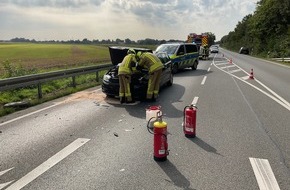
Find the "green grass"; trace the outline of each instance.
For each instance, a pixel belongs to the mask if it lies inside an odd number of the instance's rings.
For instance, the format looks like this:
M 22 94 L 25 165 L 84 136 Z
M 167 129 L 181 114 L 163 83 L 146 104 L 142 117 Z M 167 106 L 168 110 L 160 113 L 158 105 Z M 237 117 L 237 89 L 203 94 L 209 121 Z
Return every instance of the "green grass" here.
M 0 44 L 0 60 L 17 60 L 38 59 L 43 59 L 47 58 L 51 59 L 56 58 L 66 58 L 70 56 L 71 54 L 71 45 L 48 44 L 39 44 L 23 43 L 25 44 L 19 43 L 8 43 L 4 44 Z
M 33 70 L 31 73 L 37 73 L 51 71 L 55 70 L 72 68 L 77 67 L 94 65 L 102 63 L 110 63 L 109 51 L 107 46 L 84 45 L 68 44 L 48 44 L 26 43 L 0 43 L 0 75 L 3 75 L 5 72 L 4 62 L 9 63 L 11 68 L 20 68 L 25 71 Z M 29 74 L 29 72 L 18 72 L 21 73 Z
M 8 91 L 0 92 L 0 117 L 28 107 L 42 103 L 48 101 L 77 92 L 82 90 L 100 85 L 100 82 L 97 82 L 95 73 L 93 74 L 89 74 L 78 76 L 76 78 L 76 83 L 77 83 L 76 87 L 73 87 L 71 78 L 61 79 L 52 81 L 42 84 L 42 92 L 43 98 L 38 100 L 38 91 L 37 86 L 32 86 L 28 88 L 24 88 Z M 4 105 L 11 102 L 17 102 L 20 101 L 25 101 L 30 103 L 26 106 L 13 107 L 5 107 Z M 106 71 L 99 71 L 99 77 L 102 77 Z
M 69 44 L 49 44 L 27 43 L 0 43 L 0 61 L 7 60 L 16 60 L 47 59 L 53 59 L 64 58 L 66 59 L 78 55 L 82 55 L 82 57 L 91 58 L 108 58 L 108 48 L 105 46 L 83 45 Z
M 111 63 L 108 45 L 99 45 L 65 44 L 52 44 L 30 43 L 0 43 L 0 78 L 11 77 L 15 77 L 23 75 L 33 74 L 78 67 L 88 66 L 106 63 Z M 38 100 L 38 92 L 36 86 L 8 91 L 0 92 L 0 117 L 25 108 L 27 107 L 4 107 L 4 105 L 11 102 L 24 101 L 28 101 L 29 103 L 28 107 L 35 105 L 85 89 L 99 85 L 101 84 L 96 81 L 96 74 L 89 74 L 76 77 L 77 86 L 72 88 L 72 79 L 70 78 L 52 81 L 42 84 L 42 92 L 43 98 Z M 134 46 L 137 47 L 149 48 L 153 50 L 157 47 L 155 46 Z M 105 71 L 103 71 L 98 73 L 100 78 L 104 75 Z

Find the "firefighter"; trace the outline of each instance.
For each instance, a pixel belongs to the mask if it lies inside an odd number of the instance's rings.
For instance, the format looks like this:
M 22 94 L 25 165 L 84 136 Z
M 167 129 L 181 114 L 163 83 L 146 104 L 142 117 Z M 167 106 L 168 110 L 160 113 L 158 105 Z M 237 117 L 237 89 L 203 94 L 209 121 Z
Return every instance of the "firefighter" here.
M 201 45 L 202 51 L 202 57 L 205 61 L 206 60 L 209 54 L 209 49 L 207 44 L 206 44 L 202 46 Z
M 163 67 L 164 67 L 162 63 L 159 58 L 155 55 L 149 52 L 143 52 L 139 51 L 136 56 L 137 58 L 138 64 L 137 69 L 141 69 L 143 67 L 148 69 L 149 77 L 148 86 L 147 90 L 146 99 L 149 101 L 156 101 L 159 92 L 160 82 L 162 71 Z
M 119 87 L 120 85 L 119 91 L 120 103 L 134 103 L 131 92 L 130 87 L 131 80 L 132 68 L 136 63 L 136 53 L 134 49 L 130 49 L 127 51 L 127 55 L 124 58 L 122 62 L 120 64 L 118 69 L 119 83 Z
M 206 43 L 204 47 L 205 51 L 205 59 L 208 59 L 209 53 L 209 48 L 207 44 Z

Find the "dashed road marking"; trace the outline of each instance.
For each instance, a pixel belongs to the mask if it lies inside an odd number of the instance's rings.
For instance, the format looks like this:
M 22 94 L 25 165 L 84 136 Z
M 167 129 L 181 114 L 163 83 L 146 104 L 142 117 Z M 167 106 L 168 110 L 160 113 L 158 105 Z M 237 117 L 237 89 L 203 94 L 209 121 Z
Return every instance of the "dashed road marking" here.
M 259 186 L 260 190 L 280 190 L 280 188 L 275 177 L 268 160 L 266 159 L 253 158 L 249 158 L 257 181 Z
M 6 190 L 19 190 L 28 184 L 42 174 L 51 168 L 59 162 L 75 151 L 89 141 L 91 139 L 82 138 L 78 138 L 73 142 L 60 151 L 43 163 L 18 180 L 7 188 Z
M 201 85 L 204 85 L 207 78 L 207 76 L 204 76 L 203 81 L 202 79 Z
M 191 104 L 193 105 L 197 105 L 197 104 L 199 97 L 194 97 L 194 98 Z

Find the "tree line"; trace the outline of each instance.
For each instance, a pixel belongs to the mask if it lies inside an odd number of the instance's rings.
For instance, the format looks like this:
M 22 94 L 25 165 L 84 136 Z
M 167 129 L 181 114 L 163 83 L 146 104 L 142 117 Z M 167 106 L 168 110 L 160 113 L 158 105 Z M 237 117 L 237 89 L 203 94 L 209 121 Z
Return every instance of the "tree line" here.
M 82 40 L 65 40 L 67 41 L 61 40 L 53 40 L 37 41 L 34 39 L 30 40 L 30 39 L 16 37 L 8 41 L 1 41 L 4 42 L 19 42 L 38 43 L 51 43 L 78 44 L 118 44 L 137 45 L 156 45 L 165 43 L 176 42 L 183 42 L 185 41 L 171 39 L 169 40 L 162 40 L 146 38 L 147 39 L 139 40 L 135 41 L 128 38 L 124 40 L 122 40 L 118 38 L 115 40 L 108 39 L 106 40 L 97 40 L 99 39 L 93 40 L 89 40 L 86 38 L 85 38 Z
M 74 44 L 117 44 L 136 45 L 157 45 L 167 43 L 183 42 L 187 42 L 187 39 L 183 40 L 169 39 L 171 40 L 164 40 L 152 39 L 148 38 L 140 40 L 135 41 L 128 38 L 127 38 L 123 40 L 118 38 L 114 40 L 109 39 L 103 40 L 105 39 L 101 40 L 96 39 L 92 40 L 85 38 L 82 40 L 76 39 L 78 40 L 65 40 L 67 41 L 61 40 L 53 40 L 37 41 L 34 39 L 30 40 L 30 39 L 16 37 L 7 41 L 0 40 L 0 42 L 19 42 L 38 43 L 55 43 Z M 208 40 L 209 44 L 214 44 L 215 39 L 216 39 L 215 35 L 211 32 L 205 32 L 208 36 Z
M 221 38 L 220 45 L 230 50 L 237 51 L 243 46 L 248 47 L 251 54 L 266 57 L 290 57 L 290 0 L 261 0 L 257 2 L 257 6 L 255 12 L 246 16 L 238 23 L 233 31 L 229 32 L 229 34 Z

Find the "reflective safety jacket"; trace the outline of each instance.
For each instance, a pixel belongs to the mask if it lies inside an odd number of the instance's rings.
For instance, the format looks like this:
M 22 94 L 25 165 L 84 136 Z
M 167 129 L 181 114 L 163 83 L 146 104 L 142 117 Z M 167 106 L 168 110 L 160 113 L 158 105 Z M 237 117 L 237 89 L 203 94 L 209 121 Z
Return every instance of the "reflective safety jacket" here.
M 149 52 L 145 52 L 141 54 L 139 63 L 137 64 L 140 66 L 144 67 L 148 69 L 149 74 L 153 73 L 155 71 L 162 69 L 164 67 L 160 59 L 155 55 Z
M 118 72 L 119 76 L 121 74 L 132 74 L 132 70 L 133 64 L 135 64 L 137 62 L 134 54 L 129 54 L 125 56 L 122 62 L 122 63 L 119 64 Z

